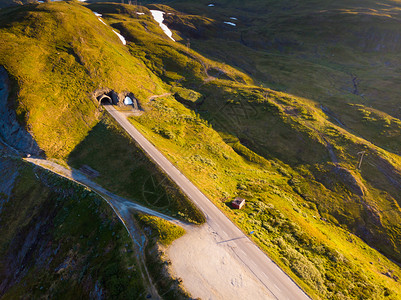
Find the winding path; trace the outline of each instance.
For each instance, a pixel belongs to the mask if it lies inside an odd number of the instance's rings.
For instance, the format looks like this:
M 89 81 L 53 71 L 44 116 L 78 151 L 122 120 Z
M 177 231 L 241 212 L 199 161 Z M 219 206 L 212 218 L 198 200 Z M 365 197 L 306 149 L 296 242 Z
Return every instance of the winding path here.
M 178 220 L 171 217 L 155 211 L 110 192 L 91 180 L 80 172 L 72 168 L 68 169 L 54 162 L 38 158 L 25 158 L 25 160 L 33 164 L 41 167 L 84 186 L 87 187 L 96 193 L 106 201 L 114 211 L 121 221 L 130 235 L 134 243 L 135 252 L 138 260 L 142 276 L 148 287 L 149 299 L 161 299 L 155 286 L 154 285 L 147 269 L 144 253 L 144 249 L 146 241 L 146 237 L 143 236 L 137 226 L 131 214 L 131 210 L 135 210 L 147 214 L 159 217 L 167 220 L 188 229 L 188 225 Z

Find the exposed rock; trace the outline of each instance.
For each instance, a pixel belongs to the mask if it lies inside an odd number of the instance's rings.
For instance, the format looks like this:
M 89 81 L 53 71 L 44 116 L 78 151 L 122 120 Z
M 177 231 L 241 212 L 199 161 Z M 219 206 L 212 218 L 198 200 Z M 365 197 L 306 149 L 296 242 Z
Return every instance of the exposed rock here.
M 125 105 L 124 103 L 124 99 L 127 97 L 129 97 L 132 101 L 134 103 L 130 104 L 134 109 L 135 110 L 139 111 L 143 111 L 143 110 L 138 100 L 132 92 L 123 92 L 118 95 L 119 101 L 119 105 Z
M 98 89 L 93 92 L 93 96 L 99 103 L 99 105 L 103 103 L 102 101 L 107 101 L 111 104 L 117 104 L 118 101 L 115 100 L 117 100 L 115 96 L 113 97 L 112 98 L 112 93 L 115 94 L 115 92 L 107 88 L 101 88 L 103 89 Z M 114 97 L 114 102 L 113 100 Z
M 353 76 L 352 81 L 353 85 L 353 89 L 354 89 L 352 93 L 356 95 L 359 95 L 360 93 L 358 89 L 359 81 L 357 77 L 355 76 Z
M 8 99 L 10 91 L 9 77 L 4 67 L 0 66 L 0 137 L 3 141 L 3 142 L 17 150 L 24 153 L 39 156 L 43 153 L 32 136 L 24 127 L 19 124 L 17 120 L 15 111 L 10 108 L 8 104 Z
M 343 184 L 347 187 L 354 193 L 360 196 L 364 196 L 365 195 L 367 190 L 363 183 L 349 170 L 338 165 L 334 165 L 332 170 L 339 178 Z
M 4 158 L 0 157 L 0 213 L 1 213 L 3 205 L 8 202 L 9 198 L 10 198 L 15 181 L 18 175 L 17 166 L 17 162 L 8 158 Z
M 345 127 L 346 127 L 342 122 L 341 120 L 340 122 L 339 116 L 338 116 L 329 108 L 322 105 L 320 105 L 320 107 L 325 114 L 329 117 L 335 120 L 340 126 Z
M 103 290 L 101 286 L 99 281 L 96 281 L 93 291 L 90 292 L 90 298 L 93 299 L 102 299 L 106 298 L 104 296 Z
M 54 216 L 54 211 L 47 211 L 46 209 L 42 209 L 38 215 L 33 216 L 29 223 L 19 229 L 17 233 L 8 246 L 8 250 L 5 255 L 1 259 L 1 264 L 5 267 L 1 273 L 0 271 L 0 296 L 5 294 L 7 290 L 17 283 L 20 282 L 34 265 L 38 266 L 44 264 L 52 252 L 50 248 L 50 236 L 48 233 L 49 224 Z

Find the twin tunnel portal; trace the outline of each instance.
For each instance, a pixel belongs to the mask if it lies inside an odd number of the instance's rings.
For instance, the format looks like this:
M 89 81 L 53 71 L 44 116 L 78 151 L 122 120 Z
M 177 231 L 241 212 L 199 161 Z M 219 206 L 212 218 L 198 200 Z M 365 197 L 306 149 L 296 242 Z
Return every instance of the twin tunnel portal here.
M 99 90 L 94 92 L 94 96 L 100 105 L 105 105 L 128 106 L 132 106 L 134 110 L 142 110 L 140 105 L 133 93 L 129 92 L 116 93 L 115 91 L 106 89 L 102 89 L 104 90 Z

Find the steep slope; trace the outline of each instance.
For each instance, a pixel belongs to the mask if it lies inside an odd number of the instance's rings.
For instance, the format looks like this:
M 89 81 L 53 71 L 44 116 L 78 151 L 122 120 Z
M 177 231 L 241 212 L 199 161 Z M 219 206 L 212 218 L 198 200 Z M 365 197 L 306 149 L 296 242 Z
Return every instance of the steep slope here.
M 135 95 L 145 100 L 149 94 L 163 92 L 161 81 L 155 76 L 139 61 L 129 55 L 111 27 L 100 22 L 92 12 L 76 3 L 51 3 L 40 5 L 36 4 L 1 10 L 0 15 L 2 42 L 0 47 L 2 52 L 0 108 L 1 115 L 0 182 L 1 279 L 0 296 L 5 299 L 46 297 L 66 299 L 77 298 L 128 298 L 141 299 L 151 295 L 138 260 L 138 252 L 122 223 L 100 197 L 77 185 L 21 162 L 19 155 L 44 155 L 50 158 L 66 157 L 83 140 L 90 149 L 109 137 L 110 148 L 100 160 L 118 150 L 116 157 L 125 159 L 124 167 L 132 174 L 128 178 L 112 180 L 105 175 L 101 179 L 123 194 L 136 197 L 142 193 L 141 183 L 147 187 L 149 192 L 157 197 L 158 192 L 168 204 L 164 208 L 175 214 L 180 211 L 179 217 L 201 222 L 203 217 L 187 201 L 148 160 L 144 154 L 98 109 L 98 103 L 92 96 L 95 90 L 112 89 L 117 92 L 139 90 Z M 175 289 L 179 284 L 156 270 L 152 274 L 166 298 L 187 298 L 185 294 Z M 80 166 L 91 159 L 78 149 L 75 156 Z M 159 265 L 163 263 L 154 251 L 146 263 L 154 269 L 155 259 Z M 139 188 L 130 185 L 133 176 L 144 176 L 144 182 L 139 182 Z M 103 170 L 116 172 L 116 166 L 103 164 Z M 143 235 L 139 246 L 143 248 L 147 238 Z M 136 155 L 130 158 L 124 157 L 127 153 Z M 164 183 L 155 187 L 150 182 Z M 100 126 L 101 135 L 96 135 Z
M 6 71 L 3 67 L 0 67 L 0 127 L 1 139 L 2 143 L 7 142 L 9 146 L 17 151 L 20 151 L 37 155 L 42 154 L 38 146 L 27 131 L 18 123 L 15 112 L 10 106 L 8 101 L 9 97 L 10 89 L 10 84 L 8 75 Z
M 315 202 L 321 212 L 336 216 L 337 222 L 344 223 L 372 244 L 381 245 L 386 252 L 396 259 L 400 248 L 396 237 L 398 217 L 393 216 L 399 214 L 399 195 L 397 191 L 401 182 L 399 166 L 400 158 L 363 140 L 330 122 L 327 116 L 317 109 L 315 103 L 306 99 L 249 85 L 244 85 L 243 81 L 250 83 L 239 76 L 232 76 L 229 70 L 220 66 L 220 76 L 224 76 L 222 80 L 215 77 L 210 78 L 198 68 L 187 68 L 197 62 L 191 55 L 191 49 L 155 37 L 149 33 L 139 32 L 137 20 L 131 20 L 120 17 L 120 26 L 130 29 L 131 34 L 135 34 L 135 44 L 130 44 L 130 49 L 135 55 L 143 51 L 150 60 L 159 63 L 160 76 L 170 83 L 177 99 L 196 110 L 218 130 L 223 133 L 223 137 L 237 152 L 246 156 L 243 149 L 247 147 L 266 158 L 277 158 L 304 173 L 309 168 L 310 177 L 301 184 L 296 180 L 291 181 L 294 191 L 309 201 Z M 166 118 L 173 118 L 173 124 L 162 126 L 149 120 L 152 131 L 178 144 L 184 145 L 184 140 L 192 137 L 178 128 L 175 113 L 170 114 L 168 109 L 154 103 L 158 116 L 153 118 L 159 122 Z M 382 242 L 382 229 L 388 227 L 380 223 L 372 223 L 372 217 L 385 219 L 393 225 L 386 229 L 389 239 Z M 333 199 L 349 199 L 353 207 L 351 216 L 347 216 L 342 207 L 342 200 L 333 206 Z M 183 90 L 195 90 L 201 97 L 192 104 L 190 100 L 185 101 Z M 364 150 L 368 154 L 362 171 L 355 170 L 359 159 L 357 153 Z M 100 11 L 104 7 L 108 7 L 106 12 L 112 13 L 110 6 L 99 4 L 90 5 Z M 381 197 L 377 195 L 379 190 L 387 190 L 390 195 Z M 118 19 L 116 12 L 122 10 L 116 7 L 112 19 Z M 156 51 L 150 46 L 158 43 Z M 173 47 L 180 50 L 164 50 Z M 178 79 L 172 80 L 173 74 Z M 376 169 L 370 167 L 371 162 Z M 361 219 L 355 224 L 355 219 Z M 143 116 L 139 120 L 147 118 Z
M 18 117 L 34 134 L 35 140 L 48 156 L 64 158 L 87 134 L 97 122 L 98 111 L 95 104 L 88 96 L 97 89 L 106 88 L 114 90 L 118 93 L 125 91 L 133 92 L 140 99 L 145 99 L 152 94 L 163 93 L 163 83 L 149 71 L 141 61 L 131 56 L 125 47 L 110 27 L 100 22 L 91 11 L 74 2 L 33 4 L 15 8 L 2 9 L 0 13 L 1 38 L 4 42 L 0 46 L 1 57 L 0 64 L 5 66 L 15 84 L 14 99 Z
M 1 246 L 0 281 L 0 296 L 4 299 L 12 299 L 29 296 L 35 298 L 44 297 L 64 299 L 79 298 L 144 298 L 147 294 L 133 248 L 132 241 L 124 227 L 108 205 L 100 198 L 84 188 L 20 161 L 12 161 L 12 166 L 2 163 L 2 170 L 18 172 L 9 200 L 1 209 L 0 242 Z M 3 177 L 0 186 L 4 186 Z
M 171 1 L 174 7 L 187 13 L 167 16 L 166 20 L 186 38 L 191 38 L 192 47 L 212 57 L 239 67 L 258 80 L 261 84 L 313 100 L 325 107 L 332 120 L 354 133 L 387 150 L 400 154 L 400 125 L 398 121 L 400 116 L 398 96 L 399 92 L 399 72 L 397 66 L 401 58 L 399 54 L 400 42 L 399 23 L 401 19 L 399 5 L 397 1 L 280 1 L 261 1 L 255 0 L 243 2 L 222 0 L 215 2 L 215 7 L 207 7 L 208 1 L 199 1 L 190 5 L 188 1 Z M 210 21 L 206 24 L 201 24 L 196 15 L 206 15 Z M 200 33 L 206 30 L 207 34 L 193 34 L 194 26 L 198 26 L 196 32 Z M 238 26 L 230 26 L 222 22 L 230 20 Z M 214 24 L 215 30 L 208 30 L 210 22 Z

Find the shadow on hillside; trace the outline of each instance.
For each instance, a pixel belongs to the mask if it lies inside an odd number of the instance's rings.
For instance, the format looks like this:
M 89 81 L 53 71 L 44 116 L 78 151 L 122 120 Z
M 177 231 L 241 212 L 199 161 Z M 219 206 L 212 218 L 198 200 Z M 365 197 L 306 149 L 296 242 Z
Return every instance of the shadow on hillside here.
M 199 211 L 178 188 L 143 152 L 127 134 L 115 124 L 114 120 L 106 115 L 89 133 L 85 139 L 72 151 L 68 158 L 68 164 L 90 178 L 101 186 L 122 197 L 130 199 L 134 199 L 143 205 L 160 212 L 185 220 L 189 218 L 198 222 L 202 223 L 204 219 L 203 215 Z

